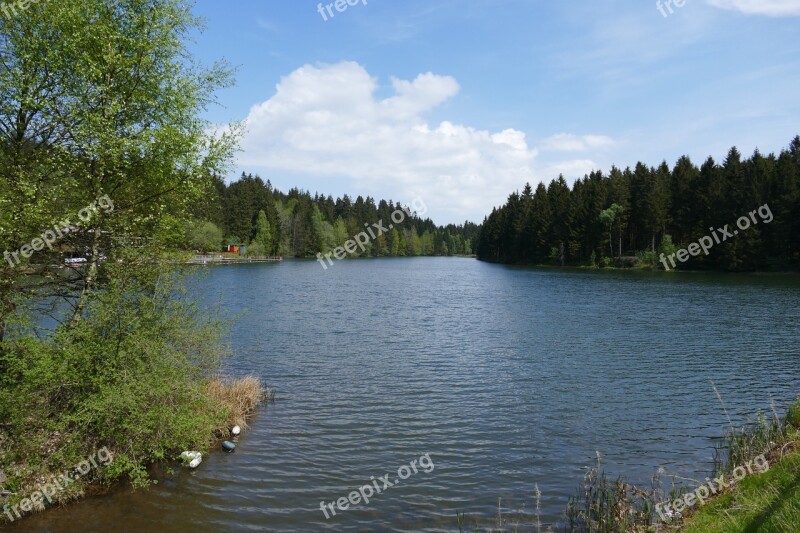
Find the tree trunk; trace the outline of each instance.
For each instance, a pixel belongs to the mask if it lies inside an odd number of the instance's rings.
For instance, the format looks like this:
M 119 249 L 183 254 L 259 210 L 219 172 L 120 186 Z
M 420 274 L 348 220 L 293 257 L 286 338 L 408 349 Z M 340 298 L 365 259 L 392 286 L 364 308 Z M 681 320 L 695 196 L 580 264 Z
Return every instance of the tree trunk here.
M 86 266 L 86 271 L 84 275 L 82 288 L 71 321 L 71 325 L 75 326 L 81 319 L 96 280 L 99 263 L 99 257 L 100 253 L 99 246 L 98 230 L 94 229 L 92 234 L 91 247 L 91 254 Z

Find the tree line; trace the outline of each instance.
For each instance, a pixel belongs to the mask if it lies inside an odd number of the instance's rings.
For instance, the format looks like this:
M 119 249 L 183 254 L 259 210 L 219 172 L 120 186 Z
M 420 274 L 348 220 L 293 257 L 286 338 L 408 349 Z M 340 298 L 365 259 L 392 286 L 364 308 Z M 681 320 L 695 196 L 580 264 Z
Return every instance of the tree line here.
M 800 135 L 778 154 L 763 155 L 757 150 L 746 160 L 734 146 L 720 165 L 711 156 L 698 168 L 688 156 L 681 157 L 671 169 L 665 161 L 655 168 L 639 162 L 633 169 L 612 167 L 609 173 L 594 171 L 569 187 L 563 175 L 546 186 L 541 182 L 535 190 L 528 184 L 519 192 L 512 193 L 504 206 L 497 208 L 485 219 L 476 246 L 477 258 L 488 261 L 506 263 L 611 266 L 655 265 L 661 253 L 669 254 L 711 233 L 712 229 L 734 224 L 741 217 L 766 204 L 774 215 L 772 223 L 758 225 L 715 248 L 710 254 L 692 258 L 691 268 L 742 271 L 769 269 L 796 269 L 800 263 Z
M 228 244 L 246 244 L 248 254 L 304 258 L 326 253 L 340 246 L 372 224 L 382 221 L 388 226 L 393 212 L 406 206 L 392 201 L 380 200 L 377 204 L 373 198 L 359 196 L 354 200 L 347 195 L 340 198 L 315 194 L 295 188 L 283 193 L 256 175 L 242 173 L 238 180 L 227 184 L 220 177 L 215 178 L 214 192 L 195 206 L 195 222 L 186 233 L 185 228 L 174 224 L 171 242 L 175 247 L 190 247 L 205 251 L 215 251 Z M 420 213 L 415 213 L 403 222 L 367 244 L 364 253 L 359 249 L 354 255 L 368 257 L 397 256 L 438 256 L 471 255 L 480 230 L 478 225 L 468 222 L 461 225 L 436 226 L 430 218 L 421 218 Z

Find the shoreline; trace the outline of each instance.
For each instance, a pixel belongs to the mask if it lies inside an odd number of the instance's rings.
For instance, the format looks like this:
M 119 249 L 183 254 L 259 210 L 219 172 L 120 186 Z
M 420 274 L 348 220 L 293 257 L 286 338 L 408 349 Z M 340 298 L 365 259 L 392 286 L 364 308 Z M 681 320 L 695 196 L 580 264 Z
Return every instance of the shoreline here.
M 536 268 L 552 270 L 565 270 L 600 271 L 647 272 L 656 272 L 665 274 L 698 273 L 731 274 L 735 275 L 746 274 L 762 274 L 793 275 L 800 274 L 800 268 L 787 270 L 744 270 L 740 271 L 705 269 L 677 269 L 668 271 L 655 267 L 644 266 L 626 267 L 610 266 L 566 265 L 558 265 L 538 263 L 507 263 L 490 261 L 479 258 L 476 260 L 489 264 L 511 267 L 532 268 Z
M 95 452 L 75 465 L 68 463 L 49 471 L 41 471 L 15 476 L 15 471 L 20 465 L 0 465 L 0 486 L 19 486 L 15 491 L 4 489 L 0 492 L 0 526 L 23 522 L 31 516 L 82 500 L 86 497 L 106 493 L 127 483 L 136 489 L 149 485 L 149 481 L 143 485 L 126 476 L 106 480 L 106 469 L 114 466 L 115 451 L 103 445 Z M 248 427 L 247 422 L 257 414 L 260 405 L 274 401 L 274 394 L 272 390 L 264 386 L 258 378 L 246 377 L 235 379 L 211 379 L 206 383 L 207 400 L 227 414 L 210 433 L 205 443 L 197 443 L 197 447 L 204 457 L 219 447 L 222 441 L 235 437 L 231 429 L 237 425 L 245 432 Z M 155 465 L 166 462 L 170 468 L 181 466 L 180 453 L 176 451 L 174 459 L 155 456 L 142 460 L 148 471 Z M 58 435 L 67 440 L 69 435 Z M 0 431 L 0 442 L 4 437 Z M 84 442 L 90 437 L 83 437 Z

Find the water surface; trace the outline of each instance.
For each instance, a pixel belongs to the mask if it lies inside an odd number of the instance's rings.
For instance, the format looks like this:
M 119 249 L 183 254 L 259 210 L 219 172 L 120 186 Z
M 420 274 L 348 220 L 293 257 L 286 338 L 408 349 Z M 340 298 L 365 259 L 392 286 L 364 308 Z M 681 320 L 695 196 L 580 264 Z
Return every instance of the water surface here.
M 279 265 L 249 265 L 212 268 L 202 284 L 204 299 L 234 313 L 249 310 L 233 327 L 230 373 L 258 375 L 277 389 L 278 401 L 262 411 L 233 454 L 213 453 L 197 471 L 184 471 L 146 492 L 121 491 L 27 519 L 18 527 L 30 531 L 217 531 L 454 531 L 456 511 L 488 520 L 496 515 L 499 497 L 506 513 L 533 509 L 535 484 L 540 488 L 543 523 L 558 523 L 566 502 L 599 452 L 604 469 L 645 485 L 657 469 L 700 480 L 709 472 L 714 442 L 729 425 L 710 383 L 713 379 L 735 424 L 743 423 L 773 401 L 781 411 L 800 390 L 800 277 L 777 275 L 678 274 L 511 268 L 456 257 L 339 261 L 326 271 L 313 261 L 288 261 Z M 411 462 L 428 453 L 436 467 L 429 473 L 420 472 L 362 505 L 326 520 L 319 505 L 345 496 L 360 486 Z

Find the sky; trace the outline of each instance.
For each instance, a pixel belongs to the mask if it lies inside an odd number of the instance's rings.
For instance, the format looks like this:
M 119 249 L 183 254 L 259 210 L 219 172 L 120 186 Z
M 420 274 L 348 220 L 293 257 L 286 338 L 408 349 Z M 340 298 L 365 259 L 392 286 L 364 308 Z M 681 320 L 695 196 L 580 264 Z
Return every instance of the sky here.
M 407 204 L 421 198 L 436 224 L 479 222 L 527 182 L 547 184 L 562 173 L 569 183 L 591 171 L 676 160 L 684 153 L 700 164 L 710 155 L 720 162 L 733 145 L 745 154 L 779 152 L 800 132 L 800 0 L 584 0 L 565 2 L 546 0 L 350 0 L 341 0 L 339 12 L 334 3 L 302 0 L 197 0 L 194 11 L 207 25 L 190 48 L 205 65 L 223 58 L 236 68 L 236 86 L 217 93 L 219 104 L 208 108 L 206 117 L 220 128 L 243 120 L 247 126 L 229 180 L 245 172 L 257 174 L 285 192 L 294 187 L 333 196 L 368 196 Z

